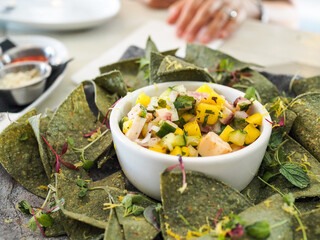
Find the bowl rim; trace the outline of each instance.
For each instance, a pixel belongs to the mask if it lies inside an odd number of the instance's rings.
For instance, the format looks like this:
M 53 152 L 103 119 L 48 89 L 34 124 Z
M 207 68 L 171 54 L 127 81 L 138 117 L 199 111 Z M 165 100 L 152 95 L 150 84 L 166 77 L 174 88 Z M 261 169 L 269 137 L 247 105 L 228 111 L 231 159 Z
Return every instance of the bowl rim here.
M 137 97 L 140 92 L 146 91 L 146 89 L 155 88 L 164 85 L 170 86 L 182 84 L 186 87 L 191 84 L 198 84 L 200 88 L 200 86 L 204 84 L 208 84 L 212 88 L 220 94 L 218 89 L 214 88 L 217 86 L 228 91 L 234 91 L 237 95 L 242 96 L 246 94 L 234 88 L 214 83 L 205 82 L 189 81 L 177 81 L 175 82 L 168 82 L 156 84 L 144 87 L 136 90 L 128 94 L 123 98 L 119 100 L 113 108 L 109 119 L 110 125 L 110 129 L 112 134 L 112 138 L 116 137 L 118 141 L 121 141 L 126 147 L 130 148 L 134 151 L 142 151 L 142 153 L 149 157 L 154 161 L 156 160 L 160 161 L 169 162 L 173 164 L 177 162 L 177 156 L 161 153 L 156 152 L 143 147 L 127 138 L 120 129 L 119 124 L 117 120 L 121 112 L 121 110 L 127 102 L 132 102 L 133 99 Z M 215 156 L 197 157 L 184 157 L 184 163 L 192 163 L 196 162 L 200 164 L 206 163 L 210 162 L 221 163 L 233 162 L 233 159 L 237 159 L 241 157 L 247 156 L 256 149 L 264 146 L 266 139 L 269 140 L 272 130 L 272 125 L 266 121 L 263 121 L 262 126 L 261 133 L 259 137 L 252 143 L 244 148 L 237 151 L 225 154 Z M 271 121 L 271 118 L 268 112 L 260 102 L 256 101 L 252 104 L 254 104 L 258 111 L 255 111 L 263 114 L 264 119 Z M 228 100 L 228 96 L 223 96 L 226 97 Z
M 52 68 L 49 63 L 38 61 L 25 61 L 23 62 L 19 62 L 6 65 L 0 68 L 0 72 L 7 69 L 19 67 L 26 65 L 32 65 L 36 67 L 43 65 L 45 70 L 45 72 L 38 80 L 30 82 L 29 84 L 21 86 L 16 87 L 6 88 L 0 87 L 0 90 L 3 91 L 7 91 L 25 88 L 28 87 L 35 85 L 42 81 L 46 80 L 50 75 L 52 70 Z
M 5 56 L 9 56 L 11 58 L 12 55 L 17 53 L 29 50 L 36 49 L 42 50 L 44 52 L 45 49 L 50 49 L 52 51 L 52 55 L 48 60 L 49 63 L 51 59 L 52 58 L 56 55 L 56 51 L 53 47 L 49 46 L 31 45 L 23 45 L 21 46 L 16 46 L 7 50 L 8 51 L 3 52 L 2 57 L 1 56 L 2 60 L 3 60 Z M 4 65 L 6 65 L 11 64 L 7 62 L 6 61 Z

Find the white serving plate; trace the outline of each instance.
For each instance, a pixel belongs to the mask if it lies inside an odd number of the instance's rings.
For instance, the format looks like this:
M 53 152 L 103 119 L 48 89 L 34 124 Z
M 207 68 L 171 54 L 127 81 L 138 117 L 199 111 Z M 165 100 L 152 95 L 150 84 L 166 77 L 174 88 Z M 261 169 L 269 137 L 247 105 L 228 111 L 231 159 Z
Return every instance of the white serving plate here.
M 46 30 L 72 30 L 88 28 L 101 24 L 116 15 L 120 9 L 120 0 L 38 0 L 2 0 L 0 4 L 0 21 L 17 24 L 23 26 L 45 29 Z M 12 10 L 4 10 L 5 6 L 12 6 Z
M 55 63 L 58 64 L 62 63 L 68 60 L 69 54 L 67 49 L 65 45 L 61 42 L 55 39 L 49 37 L 33 35 L 34 36 L 23 35 L 25 36 L 13 36 L 8 38 L 18 46 L 36 45 L 39 46 L 49 46 L 53 48 L 56 54 L 55 57 Z M 45 100 L 62 81 L 67 69 L 66 67 L 65 69 L 56 79 L 49 88 L 44 91 L 42 95 L 29 105 L 20 112 L 16 113 L 8 113 L 0 112 L 0 132 L 7 126 L 11 123 L 9 122 L 16 120 L 20 116 L 39 105 L 43 101 Z M 0 42 L 4 40 L 5 39 L 0 39 Z

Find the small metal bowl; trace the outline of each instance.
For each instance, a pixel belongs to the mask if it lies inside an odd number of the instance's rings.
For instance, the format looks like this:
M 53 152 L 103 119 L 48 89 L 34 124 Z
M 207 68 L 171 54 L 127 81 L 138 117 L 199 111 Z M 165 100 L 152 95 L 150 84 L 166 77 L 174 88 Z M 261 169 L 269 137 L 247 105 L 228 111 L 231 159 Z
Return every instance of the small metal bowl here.
M 54 64 L 54 58 L 56 54 L 54 49 L 52 47 L 46 46 L 48 47 L 32 46 L 23 46 L 19 47 L 15 47 L 3 53 L 2 57 L 2 61 L 3 65 L 7 65 L 20 58 L 28 57 L 41 56 L 46 58 L 48 63 Z
M 29 104 L 40 96 L 43 92 L 45 88 L 47 78 L 48 78 L 51 73 L 51 67 L 48 63 L 33 61 L 29 61 L 27 62 L 15 63 L 5 66 L 0 69 L 0 81 L 6 74 L 11 73 L 23 72 L 28 71 L 36 68 L 39 72 L 41 77 L 38 80 L 30 82 L 28 85 L 20 86 L 9 88 L 0 87 L 0 95 L 3 97 L 1 98 L 6 100 L 8 104 L 13 105 L 23 106 Z

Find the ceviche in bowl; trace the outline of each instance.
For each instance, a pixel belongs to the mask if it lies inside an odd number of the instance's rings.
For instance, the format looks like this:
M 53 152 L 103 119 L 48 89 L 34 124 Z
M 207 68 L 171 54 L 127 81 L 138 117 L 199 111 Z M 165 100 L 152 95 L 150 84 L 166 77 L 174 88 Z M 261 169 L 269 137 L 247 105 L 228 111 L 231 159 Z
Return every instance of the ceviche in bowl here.
M 178 162 L 178 155 L 182 156 L 185 168 L 202 172 L 221 180 L 240 190 L 247 186 L 254 176 L 259 167 L 262 160 L 271 134 L 272 126 L 264 119 L 271 120 L 269 114 L 259 102 L 239 91 L 222 85 L 199 82 L 168 82 L 142 88 L 129 94 L 118 102 L 112 111 L 110 118 L 110 126 L 118 158 L 124 172 L 131 182 L 140 190 L 151 197 L 159 199 L 160 195 L 160 174 L 168 167 Z

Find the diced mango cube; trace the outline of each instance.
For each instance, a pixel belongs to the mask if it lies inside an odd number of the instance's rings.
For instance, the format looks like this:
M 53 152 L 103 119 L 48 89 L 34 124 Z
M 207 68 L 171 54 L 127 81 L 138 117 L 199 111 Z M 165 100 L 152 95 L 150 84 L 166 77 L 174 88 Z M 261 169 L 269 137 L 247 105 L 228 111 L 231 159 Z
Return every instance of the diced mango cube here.
M 233 131 L 235 130 L 229 125 L 227 125 L 220 135 L 219 135 L 222 140 L 226 142 L 230 141 L 229 140 L 229 134 Z
M 190 113 L 184 113 L 180 116 L 184 119 L 185 122 L 189 122 L 191 119 L 195 117 L 196 116 Z
M 145 107 L 147 107 L 151 100 L 151 98 L 145 94 L 144 93 L 140 93 L 137 99 L 135 104 L 138 104 L 139 103 Z
M 197 106 L 196 111 L 197 115 L 196 116 L 196 120 L 201 123 L 205 122 L 206 120 L 206 124 L 213 124 L 217 122 L 219 114 L 219 112 L 221 108 L 216 105 L 214 105 L 206 103 L 201 103 Z
M 178 129 L 177 127 L 175 131 L 174 134 L 183 135 L 184 133 L 182 129 L 178 127 Z
M 263 117 L 261 113 L 256 113 L 246 118 L 245 121 L 252 124 L 261 126 L 262 124 Z
M 181 155 L 182 157 L 182 152 L 181 147 L 177 146 L 173 147 L 175 148 L 170 152 L 170 155 L 176 155 L 174 156 Z
M 209 93 L 210 95 L 208 99 L 202 99 L 201 102 L 206 103 L 218 105 L 223 105 L 225 101 L 225 99 L 214 91 L 209 85 L 205 84 L 204 84 L 196 90 L 196 92 L 205 93 Z
M 187 147 L 185 146 L 181 148 L 181 152 L 183 157 L 187 157 L 190 156 L 190 149 Z
M 184 125 L 184 130 L 187 134 L 189 136 L 201 136 L 201 133 L 200 128 L 197 122 L 198 121 L 191 121 L 193 122 L 188 122 L 188 123 Z
M 151 147 L 149 147 L 150 150 L 161 153 L 166 153 L 166 147 L 159 145 L 161 144 L 156 144 L 155 146 Z
M 258 130 L 253 124 L 249 124 L 244 128 L 244 131 L 248 132 L 247 133 L 247 135 L 245 139 L 245 144 L 250 144 L 256 140 L 260 135 L 260 130 Z
M 133 122 L 133 120 L 127 120 L 129 121 L 125 121 L 123 124 L 123 132 L 124 134 L 127 133 L 127 132 L 130 128 Z
M 211 94 L 215 93 L 213 89 L 208 85 L 206 84 L 204 84 L 195 91 L 197 92 L 203 93 L 207 93 Z

